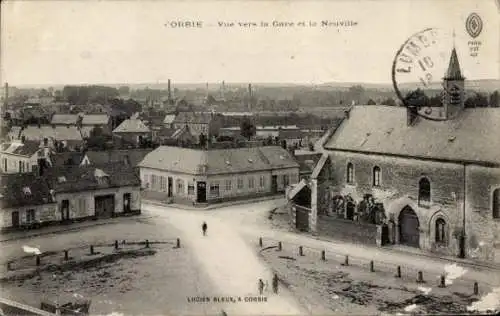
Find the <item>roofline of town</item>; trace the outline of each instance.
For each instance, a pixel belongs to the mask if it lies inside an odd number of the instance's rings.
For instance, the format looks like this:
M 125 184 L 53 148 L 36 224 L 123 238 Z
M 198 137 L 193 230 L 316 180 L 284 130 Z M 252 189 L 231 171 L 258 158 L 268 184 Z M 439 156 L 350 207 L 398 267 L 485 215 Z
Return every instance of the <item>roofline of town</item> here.
M 100 190 L 111 189 L 129 187 L 140 187 L 141 185 L 141 183 L 133 185 L 127 184 L 129 185 L 115 185 L 111 186 L 94 188 L 90 189 L 78 190 L 68 189 L 70 190 L 60 190 L 54 189 L 54 193 L 56 194 L 61 193 L 72 193 L 76 192 L 78 193 L 83 192 L 87 192 Z
M 475 161 L 461 160 L 438 158 L 433 158 L 418 156 L 412 156 L 400 154 L 388 153 L 382 153 L 369 151 L 365 151 L 349 149 L 344 149 L 332 147 L 324 147 L 325 150 L 332 151 L 337 151 L 368 155 L 383 156 L 402 158 L 414 160 L 419 160 L 436 162 L 456 164 L 459 165 L 475 165 L 492 168 L 496 168 L 500 167 L 500 163 L 489 162 L 485 161 Z
M 300 167 L 297 163 L 297 166 L 278 167 L 276 168 L 256 169 L 252 169 L 245 171 L 224 172 L 216 173 L 195 173 L 197 174 L 187 172 L 179 171 L 175 171 L 167 170 L 159 168 L 146 166 L 138 166 L 136 167 L 142 168 L 146 168 L 161 171 L 165 171 L 171 173 L 187 175 L 192 176 L 210 176 L 225 175 L 234 174 L 247 173 L 245 172 L 251 173 L 278 170 L 294 168 L 298 168 Z

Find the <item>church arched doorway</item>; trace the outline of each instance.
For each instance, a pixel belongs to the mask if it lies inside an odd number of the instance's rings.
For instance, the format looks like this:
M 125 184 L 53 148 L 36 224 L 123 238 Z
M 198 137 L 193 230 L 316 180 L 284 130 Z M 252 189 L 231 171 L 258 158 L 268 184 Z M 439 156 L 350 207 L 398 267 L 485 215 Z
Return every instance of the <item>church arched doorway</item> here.
M 405 206 L 400 213 L 399 218 L 399 240 L 401 244 L 413 247 L 419 247 L 419 221 L 417 216 L 414 210 L 410 206 Z

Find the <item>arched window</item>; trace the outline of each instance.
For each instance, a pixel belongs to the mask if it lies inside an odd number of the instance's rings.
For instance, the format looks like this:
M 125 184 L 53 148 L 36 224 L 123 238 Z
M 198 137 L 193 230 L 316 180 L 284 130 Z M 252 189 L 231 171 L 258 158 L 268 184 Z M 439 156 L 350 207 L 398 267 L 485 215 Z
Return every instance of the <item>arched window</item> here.
M 443 244 L 446 243 L 446 223 L 444 219 L 440 218 L 436 220 L 435 225 L 435 242 Z
M 494 218 L 500 218 L 500 189 L 495 189 L 493 193 L 492 210 L 493 219 Z
M 419 187 L 418 202 L 420 206 L 427 206 L 430 204 L 431 196 L 431 188 L 430 181 L 426 178 L 422 178 L 419 182 Z
M 379 167 L 377 166 L 376 165 L 373 169 L 373 186 L 380 186 L 381 180 L 381 171 Z
M 348 163 L 347 165 L 346 178 L 347 183 L 353 183 L 354 181 L 354 168 L 352 163 Z

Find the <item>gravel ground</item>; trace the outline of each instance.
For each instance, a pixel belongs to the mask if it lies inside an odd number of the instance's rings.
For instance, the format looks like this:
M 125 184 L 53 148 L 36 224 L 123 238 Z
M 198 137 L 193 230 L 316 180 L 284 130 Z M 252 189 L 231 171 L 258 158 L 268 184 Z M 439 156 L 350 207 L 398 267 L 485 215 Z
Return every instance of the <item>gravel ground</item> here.
M 401 279 L 395 278 L 393 274 L 380 271 L 370 272 L 368 266 L 363 267 L 353 266 L 342 266 L 340 262 L 335 262 L 331 260 L 321 261 L 318 253 L 314 256 L 310 253 L 304 252 L 305 256 L 299 256 L 297 252 L 284 249 L 279 253 L 275 247 L 260 252 L 263 258 L 285 281 L 297 295 L 302 296 L 314 304 L 321 305 L 332 313 L 348 314 L 401 313 L 409 312 L 416 313 L 467 313 L 467 307 L 479 298 L 472 295 L 472 287 L 467 288 L 458 282 L 453 283 L 445 288 L 438 288 L 438 280 L 429 280 L 423 284 L 416 283 L 415 278 L 405 276 Z M 483 289 L 486 293 L 490 289 Z
M 175 249 L 172 244 L 156 244 L 150 246 L 156 251 L 155 255 L 122 258 L 118 257 L 110 262 L 101 262 L 83 269 L 74 269 L 70 271 L 45 271 L 21 281 L 1 282 L 1 296 L 39 308 L 42 296 L 53 300 L 59 297 L 70 298 L 87 298 L 92 300 L 90 313 L 102 315 L 113 313 L 122 313 L 126 315 L 156 315 L 217 314 L 222 309 L 216 304 L 187 304 L 187 296 L 204 296 L 208 293 L 213 293 L 213 287 L 205 272 L 196 264 L 196 260 L 189 248 L 183 246 L 179 249 Z M 58 251 L 53 261 L 62 261 L 64 249 L 70 249 L 70 256 L 77 260 L 80 251 L 88 255 L 89 247 L 85 245 L 88 240 L 94 244 L 113 243 L 115 239 L 122 240 L 125 235 L 128 241 L 135 240 L 142 241 L 144 237 L 153 240 L 167 240 L 174 241 L 181 233 L 164 221 L 159 222 L 152 219 L 138 221 L 133 223 L 127 222 L 110 225 L 87 228 L 81 231 L 33 238 L 29 240 L 1 243 L 3 261 L 19 259 L 27 256 L 22 251 L 22 244 L 33 246 L 39 245 L 42 252 Z M 36 262 L 33 257 L 14 262 L 13 266 L 28 268 Z M 107 253 L 114 251 L 96 246 L 96 251 Z M 42 262 L 47 262 L 49 257 L 42 258 Z

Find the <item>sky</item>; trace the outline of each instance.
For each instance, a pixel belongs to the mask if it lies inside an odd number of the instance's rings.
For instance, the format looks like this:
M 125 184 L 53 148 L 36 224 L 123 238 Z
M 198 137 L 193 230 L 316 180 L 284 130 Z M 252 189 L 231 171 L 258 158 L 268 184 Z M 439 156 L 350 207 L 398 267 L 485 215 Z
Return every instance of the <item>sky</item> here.
M 498 79 L 500 71 L 500 7 L 495 0 L 434 0 L 270 1 L 66 1 L 43 1 L 13 0 L 2 1 L 1 20 L 1 38 L 0 81 L 12 85 L 33 84 L 164 83 L 170 78 L 174 82 L 184 83 L 221 82 L 302 83 L 348 82 L 389 83 L 391 79 L 391 66 L 397 50 L 412 34 L 428 27 L 440 28 L 456 34 L 455 43 L 463 71 L 468 79 Z M 465 21 L 471 12 L 477 12 L 483 21 L 483 30 L 476 40 L 481 41 L 478 57 L 473 58 L 469 55 L 467 42 L 472 39 L 465 30 Z M 325 27 L 297 26 L 297 22 L 319 22 L 324 20 L 356 22 L 353 26 Z M 175 21 L 201 21 L 201 28 L 172 27 Z M 270 23 L 269 27 L 240 27 L 237 22 L 254 22 L 260 25 L 261 20 Z M 274 27 L 272 21 L 294 22 L 295 26 Z M 217 22 L 236 23 L 234 27 L 219 27 Z M 450 51 L 453 44 L 448 38 Z

